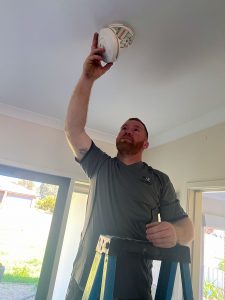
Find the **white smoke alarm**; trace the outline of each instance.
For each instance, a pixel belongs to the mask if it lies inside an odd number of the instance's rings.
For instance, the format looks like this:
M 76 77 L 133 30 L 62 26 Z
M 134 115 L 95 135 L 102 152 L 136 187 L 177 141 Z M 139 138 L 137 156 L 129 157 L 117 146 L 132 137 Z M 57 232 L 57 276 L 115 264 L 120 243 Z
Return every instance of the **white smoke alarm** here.
M 107 63 L 114 62 L 117 60 L 122 48 L 123 49 L 126 48 L 132 44 L 134 38 L 134 34 L 132 29 L 122 24 L 112 24 L 107 27 L 103 28 L 99 31 L 98 43 L 98 47 L 106 49 L 103 55 L 103 61 Z

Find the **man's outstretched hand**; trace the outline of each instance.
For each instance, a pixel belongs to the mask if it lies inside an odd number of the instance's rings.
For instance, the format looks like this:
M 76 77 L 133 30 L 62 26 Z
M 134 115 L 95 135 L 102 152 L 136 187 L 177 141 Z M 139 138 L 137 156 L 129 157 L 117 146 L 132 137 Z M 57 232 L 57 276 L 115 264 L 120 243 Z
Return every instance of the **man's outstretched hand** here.
M 83 76 L 87 79 L 96 80 L 109 70 L 113 64 L 111 63 L 107 63 L 109 64 L 102 65 L 102 60 L 103 60 L 102 56 L 105 50 L 104 48 L 99 48 L 98 45 L 98 33 L 95 33 L 93 37 L 92 45 L 91 47 L 91 51 L 89 55 L 86 59 L 83 66 Z

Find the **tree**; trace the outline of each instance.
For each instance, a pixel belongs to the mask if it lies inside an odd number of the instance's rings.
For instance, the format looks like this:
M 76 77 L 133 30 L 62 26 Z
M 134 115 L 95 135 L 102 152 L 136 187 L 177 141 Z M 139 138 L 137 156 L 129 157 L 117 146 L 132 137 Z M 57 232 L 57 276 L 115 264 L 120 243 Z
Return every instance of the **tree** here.
M 17 183 L 18 184 L 30 190 L 33 190 L 35 186 L 34 182 L 29 180 L 23 179 L 19 179 Z
M 58 190 L 58 186 L 56 185 L 49 184 L 43 183 L 40 185 L 40 192 L 39 190 L 40 196 L 41 199 L 45 198 L 45 197 L 50 195 L 56 197 L 57 195 Z

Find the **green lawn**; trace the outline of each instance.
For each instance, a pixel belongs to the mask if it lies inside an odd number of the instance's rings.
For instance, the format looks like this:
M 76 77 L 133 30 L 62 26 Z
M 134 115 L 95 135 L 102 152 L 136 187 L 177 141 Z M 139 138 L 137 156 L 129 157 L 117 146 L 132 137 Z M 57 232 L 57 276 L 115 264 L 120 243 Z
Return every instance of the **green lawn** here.
M 6 275 L 5 273 L 2 279 L 2 282 L 19 283 L 23 283 L 28 284 L 37 285 L 38 283 L 39 278 L 37 277 L 25 277 L 17 275 L 13 275 L 13 274 L 6 273 Z
M 35 208 L 0 207 L 0 237 L 1 235 L 0 244 L 0 262 L 5 268 L 5 272 L 1 282 L 7 282 L 31 284 L 37 285 L 39 278 L 47 239 L 52 217 L 53 216 Z

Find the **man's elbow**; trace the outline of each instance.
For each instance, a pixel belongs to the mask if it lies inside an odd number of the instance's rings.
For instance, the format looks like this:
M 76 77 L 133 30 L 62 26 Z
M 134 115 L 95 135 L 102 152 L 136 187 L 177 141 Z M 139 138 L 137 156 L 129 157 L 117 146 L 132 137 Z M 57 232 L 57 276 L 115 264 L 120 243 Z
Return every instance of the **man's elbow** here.
M 65 122 L 64 128 L 64 132 L 67 138 L 70 142 L 75 138 L 76 140 L 81 134 L 81 130 L 77 129 L 75 126 L 71 126 L 69 122 Z
M 189 217 L 185 218 L 184 218 L 174 223 L 177 232 L 178 242 L 179 244 L 183 245 L 187 245 L 191 243 L 194 239 L 194 227 L 192 222 Z
M 194 227 L 193 223 L 188 216 L 187 221 L 187 230 L 189 238 L 189 242 L 192 242 L 194 239 Z

